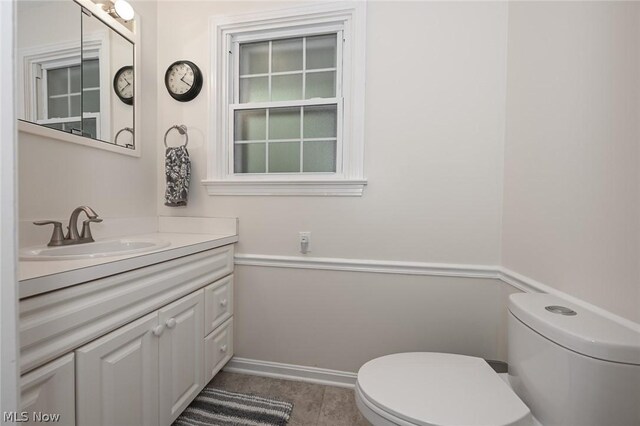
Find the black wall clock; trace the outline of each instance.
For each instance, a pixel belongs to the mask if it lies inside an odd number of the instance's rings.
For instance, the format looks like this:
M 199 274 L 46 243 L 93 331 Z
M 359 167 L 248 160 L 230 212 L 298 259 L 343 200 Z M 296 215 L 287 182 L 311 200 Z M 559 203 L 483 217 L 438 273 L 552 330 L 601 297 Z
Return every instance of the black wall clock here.
M 113 82 L 113 87 L 116 94 L 122 102 L 128 105 L 133 105 L 134 89 L 134 73 L 133 66 L 124 66 L 116 72 Z
M 180 60 L 173 63 L 169 66 L 165 74 L 165 85 L 170 95 L 175 99 L 182 102 L 190 101 L 196 97 L 202 88 L 203 82 L 203 77 L 199 68 L 192 62 L 184 60 Z

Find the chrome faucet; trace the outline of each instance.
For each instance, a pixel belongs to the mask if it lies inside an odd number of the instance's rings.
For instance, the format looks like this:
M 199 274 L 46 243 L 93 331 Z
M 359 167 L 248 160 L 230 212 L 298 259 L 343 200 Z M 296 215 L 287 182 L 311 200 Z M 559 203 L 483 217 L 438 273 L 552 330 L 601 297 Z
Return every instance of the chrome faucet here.
M 42 225 L 53 224 L 54 228 L 52 236 L 47 246 L 60 246 L 87 243 L 94 241 L 91 232 L 90 223 L 98 223 L 103 221 L 94 210 L 87 206 L 80 206 L 73 210 L 69 222 L 67 229 L 67 236 L 63 235 L 61 222 L 48 220 L 32 222 L 36 225 Z M 83 221 L 83 225 L 81 233 L 79 235 L 77 223 L 79 216 L 84 211 L 88 219 Z

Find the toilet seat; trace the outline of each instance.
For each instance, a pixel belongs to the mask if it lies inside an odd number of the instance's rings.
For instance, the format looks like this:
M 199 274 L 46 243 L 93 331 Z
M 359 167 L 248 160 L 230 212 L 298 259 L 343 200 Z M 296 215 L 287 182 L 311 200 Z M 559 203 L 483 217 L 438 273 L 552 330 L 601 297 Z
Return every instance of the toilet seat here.
M 472 426 L 523 426 L 532 424 L 532 417 L 529 409 L 483 359 L 469 356 L 439 353 L 400 353 L 381 357 L 368 362 L 359 370 L 356 388 L 357 403 L 369 421 L 376 425 L 409 425 L 432 426 L 459 425 Z

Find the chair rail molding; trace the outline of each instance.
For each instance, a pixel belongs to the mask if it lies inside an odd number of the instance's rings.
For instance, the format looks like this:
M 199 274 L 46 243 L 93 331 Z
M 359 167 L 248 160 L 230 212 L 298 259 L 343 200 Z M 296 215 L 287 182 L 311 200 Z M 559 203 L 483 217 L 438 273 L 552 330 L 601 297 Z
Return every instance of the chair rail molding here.
M 312 257 L 267 255 L 253 254 L 235 254 L 235 265 L 272 267 L 283 268 L 306 269 L 360 272 L 395 274 L 479 278 L 499 279 L 498 267 L 492 266 L 449 264 L 361 259 L 328 258 Z
M 477 265 L 379 260 L 291 256 L 235 253 L 235 265 L 282 268 L 377 273 L 407 275 L 437 276 L 465 278 L 477 278 L 498 280 L 520 291 L 530 293 L 546 293 L 555 295 L 573 303 L 596 312 L 605 317 L 624 326 L 640 332 L 640 324 L 636 323 L 583 300 L 499 265 Z

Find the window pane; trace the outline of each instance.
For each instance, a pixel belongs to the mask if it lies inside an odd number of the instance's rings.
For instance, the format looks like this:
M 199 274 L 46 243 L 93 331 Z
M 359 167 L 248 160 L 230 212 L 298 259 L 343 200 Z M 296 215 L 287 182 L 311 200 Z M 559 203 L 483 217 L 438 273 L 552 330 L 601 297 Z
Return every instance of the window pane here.
M 272 95 L 271 99 L 274 101 L 291 100 L 295 100 L 302 99 L 302 74 L 296 74 L 292 75 L 281 75 L 272 77 Z
M 272 72 L 281 72 L 302 70 L 303 58 L 303 43 L 302 38 L 278 40 L 272 42 Z
M 99 90 L 85 90 L 83 93 L 83 104 L 84 106 L 83 111 L 93 113 L 100 112 L 100 94 Z
M 304 143 L 303 150 L 303 172 L 336 172 L 336 141 L 309 141 Z
M 310 69 L 331 68 L 336 67 L 336 42 L 337 38 L 336 34 L 308 37 L 306 41 L 306 69 Z
M 234 173 L 266 173 L 266 143 L 253 143 L 251 144 L 236 144 L 234 151 Z
M 313 138 L 336 137 L 337 133 L 337 107 L 334 105 L 322 105 L 324 106 L 304 107 L 304 138 Z
M 48 96 L 51 96 L 63 94 L 68 94 L 68 68 L 61 68 L 59 69 L 52 69 L 47 71 L 47 88 Z
M 300 138 L 300 110 L 299 106 L 294 108 L 284 108 L 270 109 L 269 116 L 269 139 L 296 139 Z
M 269 46 L 268 42 L 262 42 L 260 43 L 249 43 L 240 45 L 240 75 L 267 73 L 268 71 L 268 54 Z
M 71 110 L 71 116 L 80 116 L 81 114 L 81 95 L 72 95 L 74 96 L 70 96 Z
M 96 58 L 95 60 L 87 60 L 83 61 L 83 88 L 94 88 L 100 86 L 99 79 L 99 62 Z
M 328 72 L 306 73 L 306 84 L 305 97 L 306 99 L 317 98 L 332 98 L 336 96 L 335 71 Z
M 81 77 L 80 66 L 74 66 L 69 68 L 70 72 L 69 76 L 70 80 L 70 93 L 78 93 L 80 92 L 81 82 Z
M 300 142 L 282 142 L 278 143 L 269 143 L 269 173 L 300 172 Z
M 238 141 L 257 140 L 266 140 L 266 110 L 262 109 L 260 110 L 253 110 L 235 111 L 235 127 L 234 140 Z
M 92 137 L 93 139 L 97 138 L 97 127 L 96 118 L 89 118 L 87 119 L 83 119 L 82 124 L 83 135 Z
M 63 123 L 51 123 L 49 124 L 43 124 L 43 126 L 58 130 L 64 130 L 63 127 Z
M 72 130 L 81 131 L 81 122 L 79 121 L 73 121 L 75 122 L 70 122 L 64 123 L 63 129 L 66 131 L 71 132 Z
M 64 97 L 56 98 L 49 98 L 48 103 L 48 118 L 60 118 L 69 117 L 69 112 L 68 97 Z
M 268 101 L 268 77 L 252 77 L 250 78 L 244 78 L 240 79 L 240 90 L 239 94 L 241 103 L 264 101 Z

